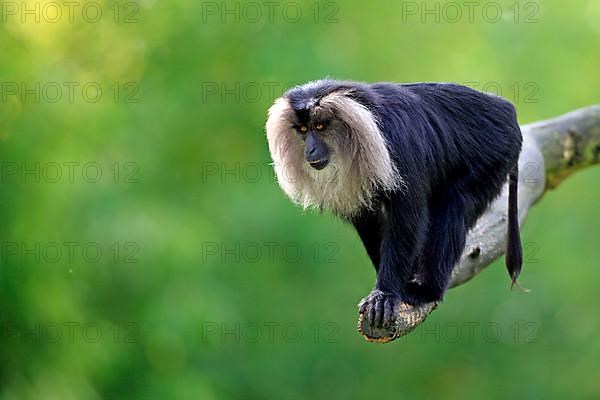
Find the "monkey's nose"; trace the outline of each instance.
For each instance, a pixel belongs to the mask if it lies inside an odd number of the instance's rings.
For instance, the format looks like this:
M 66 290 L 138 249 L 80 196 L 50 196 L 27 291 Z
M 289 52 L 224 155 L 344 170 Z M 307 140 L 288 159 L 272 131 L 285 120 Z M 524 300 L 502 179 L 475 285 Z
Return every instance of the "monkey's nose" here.
M 313 147 L 307 147 L 304 152 L 305 159 L 310 162 L 310 161 L 314 161 L 322 157 L 322 151 L 318 151 L 320 150 L 315 146 Z

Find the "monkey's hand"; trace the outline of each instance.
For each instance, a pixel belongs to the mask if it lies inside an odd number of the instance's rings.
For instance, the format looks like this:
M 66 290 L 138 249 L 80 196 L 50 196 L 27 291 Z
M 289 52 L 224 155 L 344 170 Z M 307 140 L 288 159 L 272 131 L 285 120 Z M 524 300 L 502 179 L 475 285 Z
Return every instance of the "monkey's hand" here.
M 359 313 L 366 323 L 371 329 L 387 329 L 393 326 L 398 314 L 398 305 L 400 302 L 400 296 L 392 293 L 382 291 L 378 289 L 373 289 L 372 292 L 359 303 Z
M 402 302 L 398 296 L 375 289 L 359 303 L 359 312 L 358 331 L 364 336 L 366 340 L 371 342 L 386 343 L 396 339 L 407 334 L 413 330 L 424 321 L 427 316 L 437 307 L 438 303 L 436 302 L 423 303 L 418 305 L 414 305 Z M 391 310 L 387 307 L 392 306 Z

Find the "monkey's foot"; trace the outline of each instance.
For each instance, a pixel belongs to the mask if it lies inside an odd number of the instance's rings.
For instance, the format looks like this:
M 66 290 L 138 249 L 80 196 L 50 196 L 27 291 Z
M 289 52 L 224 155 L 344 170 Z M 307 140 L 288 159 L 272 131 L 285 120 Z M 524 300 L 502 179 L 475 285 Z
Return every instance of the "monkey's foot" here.
M 366 300 L 371 298 L 373 292 L 360 303 L 358 327 L 358 330 L 366 340 L 371 342 L 386 343 L 408 334 L 424 321 L 429 314 L 437 307 L 438 302 L 430 302 L 417 305 L 417 306 L 402 302 L 397 303 L 394 307 L 394 318 L 393 323 L 385 327 L 371 323 L 370 317 L 372 304 L 378 304 Z
M 374 329 L 386 329 L 394 325 L 394 321 L 396 320 L 398 308 L 397 307 L 400 302 L 400 297 L 397 295 L 377 289 L 373 289 L 373 291 L 359 303 L 359 313 L 364 316 L 365 322 Z

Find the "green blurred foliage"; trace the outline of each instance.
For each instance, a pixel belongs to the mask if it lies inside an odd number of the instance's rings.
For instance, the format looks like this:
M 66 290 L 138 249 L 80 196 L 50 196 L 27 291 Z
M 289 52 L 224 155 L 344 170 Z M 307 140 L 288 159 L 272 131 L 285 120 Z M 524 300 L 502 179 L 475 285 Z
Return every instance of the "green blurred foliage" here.
M 333 217 L 305 213 L 290 204 L 273 180 L 263 127 L 268 107 L 286 86 L 327 76 L 366 81 L 451 81 L 499 92 L 517 105 L 521 123 L 547 118 L 600 101 L 600 3 L 596 0 L 521 2 L 499 1 L 485 18 L 479 2 L 471 19 L 463 2 L 459 21 L 445 2 L 329 2 L 297 1 L 283 13 L 286 2 L 278 3 L 270 19 L 266 3 L 168 1 L 143 0 L 138 3 L 117 2 L 99 0 L 102 16 L 95 24 L 82 17 L 83 2 L 70 22 L 65 14 L 54 24 L 50 8 L 40 21 L 13 11 L 21 2 L 3 2 L 0 29 L 2 100 L 0 107 L 0 159 L 3 173 L 0 194 L 2 257 L 0 267 L 0 396 L 5 399 L 179 399 L 434 398 L 467 399 L 523 397 L 533 399 L 599 398 L 600 323 L 596 296 L 600 279 L 597 250 L 600 233 L 600 170 L 594 167 L 571 178 L 533 209 L 522 232 L 527 254 L 521 281 L 532 293 L 509 291 L 509 280 L 500 260 L 470 283 L 448 292 L 444 304 L 411 336 L 386 346 L 367 344 L 356 331 L 356 303 L 370 291 L 375 275 L 354 231 Z M 51 86 L 39 101 L 21 89 L 34 89 L 37 81 L 41 89 L 53 81 L 62 87 L 62 97 L 55 103 Z M 81 254 L 86 242 L 103 251 L 98 263 Z M 102 177 L 93 184 L 94 169 L 83 179 L 82 169 L 88 162 L 101 169 Z M 62 178 L 53 183 L 47 174 L 52 163 L 62 165 Z M 63 253 L 55 263 L 48 243 L 58 243 Z M 67 256 L 65 242 L 77 242 L 73 262 Z M 66 162 L 78 162 L 72 182 L 67 177 Z M 71 102 L 65 82 L 78 82 Z M 38 164 L 40 177 L 22 172 Z M 437 9 L 441 17 L 425 15 L 420 11 Z M 93 101 L 96 86 L 103 90 L 99 101 Z M 95 83 L 88 93 L 81 93 L 87 83 Z M 492 23 L 498 6 L 502 17 Z M 254 18 L 257 4 L 263 16 Z M 302 18 L 293 23 L 298 8 Z

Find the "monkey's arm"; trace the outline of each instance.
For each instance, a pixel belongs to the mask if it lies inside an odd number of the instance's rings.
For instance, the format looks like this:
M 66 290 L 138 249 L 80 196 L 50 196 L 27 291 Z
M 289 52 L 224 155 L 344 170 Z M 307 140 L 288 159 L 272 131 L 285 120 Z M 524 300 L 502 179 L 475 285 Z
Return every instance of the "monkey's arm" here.
M 536 203 L 547 190 L 557 187 L 562 181 L 575 172 L 588 166 L 600 163 L 600 104 L 572 112 L 557 118 L 527 125 L 522 127 L 524 142 L 519 161 L 519 217 L 521 224 L 527 215 L 528 209 Z M 467 236 L 467 244 L 459 262 L 454 268 L 452 275 L 452 286 L 457 286 L 469 280 L 502 255 L 506 246 L 507 191 L 505 187 L 502 194 L 487 210 Z M 398 307 L 398 318 L 395 326 L 379 330 L 375 333 L 364 329 L 362 314 L 359 320 L 359 330 L 368 340 L 380 342 L 391 341 L 408 333 L 418 326 L 436 306 L 436 303 L 428 303 L 416 308 L 400 302 Z
M 352 223 L 358 234 L 373 264 L 376 271 L 378 270 L 380 261 L 381 231 L 381 216 L 379 212 L 373 211 L 367 211 L 369 212 L 364 212 L 352 218 Z
M 397 307 L 400 302 L 407 299 L 406 287 L 408 282 L 412 279 L 416 270 L 417 257 L 424 243 L 427 229 L 428 212 L 424 201 L 408 201 L 407 196 L 400 192 L 390 194 L 390 198 L 384 201 L 380 220 L 380 228 L 379 263 L 377 267 L 377 278 L 375 287 L 371 293 L 359 303 L 359 312 L 373 329 L 390 326 L 396 318 Z M 366 236 L 364 232 L 359 231 L 360 236 Z
M 401 194 L 395 194 L 385 207 L 385 215 L 383 219 L 381 248 L 380 253 L 380 260 L 377 277 L 377 289 L 402 294 L 406 284 L 412 277 L 415 272 L 417 257 L 424 243 L 428 222 L 428 214 L 425 201 L 410 201 Z

